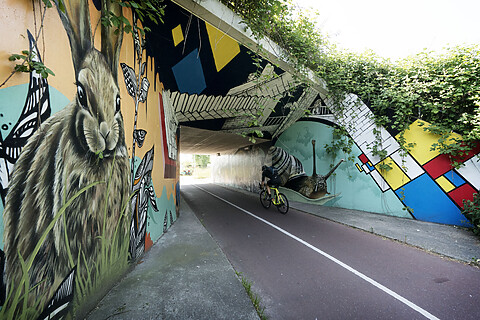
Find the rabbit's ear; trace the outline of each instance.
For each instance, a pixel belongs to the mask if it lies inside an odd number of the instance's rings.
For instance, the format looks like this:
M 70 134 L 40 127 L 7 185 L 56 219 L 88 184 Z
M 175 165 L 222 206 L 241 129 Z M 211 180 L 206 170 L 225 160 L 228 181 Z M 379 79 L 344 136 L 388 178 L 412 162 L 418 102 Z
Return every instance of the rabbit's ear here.
M 122 44 L 123 34 L 123 22 L 119 28 L 112 26 L 106 26 L 102 24 L 101 29 L 101 51 L 105 57 L 112 71 L 115 80 L 117 78 L 118 72 L 118 68 L 120 49 Z M 116 16 L 121 16 L 123 15 L 121 6 L 114 2 L 109 0 L 102 0 L 102 16 L 109 14 L 109 11 Z
M 72 55 L 73 64 L 75 69 L 75 73 L 78 74 L 82 62 L 87 52 L 93 48 L 90 19 L 89 9 L 88 5 L 89 1 L 85 0 L 63 0 L 64 8 L 59 5 L 58 0 L 55 0 L 56 5 L 62 22 L 67 33 L 69 39 Z

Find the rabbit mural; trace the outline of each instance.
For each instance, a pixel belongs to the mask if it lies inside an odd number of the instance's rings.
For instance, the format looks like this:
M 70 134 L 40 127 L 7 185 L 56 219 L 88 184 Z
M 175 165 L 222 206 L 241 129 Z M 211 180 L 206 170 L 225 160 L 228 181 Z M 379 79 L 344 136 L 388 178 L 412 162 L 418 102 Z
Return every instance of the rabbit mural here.
M 100 249 L 100 241 L 128 240 L 129 213 L 121 210 L 129 210 L 129 158 L 125 142 L 123 118 L 120 109 L 120 95 L 117 81 L 118 61 L 123 33 L 101 25 L 101 52 L 94 48 L 92 36 L 88 1 L 65 1 L 65 11 L 57 10 L 69 39 L 76 80 L 76 94 L 68 106 L 47 119 L 28 141 L 16 163 L 11 178 L 4 211 L 4 248 L 6 259 L 5 271 L 7 290 L 24 286 L 22 278 L 22 259 L 32 266 L 28 271 L 28 279 L 31 290 L 29 300 L 40 299 L 45 303 L 59 286 L 70 274 L 78 257 L 82 257 L 82 264 L 92 268 Z M 107 1 L 104 5 L 119 14 L 122 7 Z

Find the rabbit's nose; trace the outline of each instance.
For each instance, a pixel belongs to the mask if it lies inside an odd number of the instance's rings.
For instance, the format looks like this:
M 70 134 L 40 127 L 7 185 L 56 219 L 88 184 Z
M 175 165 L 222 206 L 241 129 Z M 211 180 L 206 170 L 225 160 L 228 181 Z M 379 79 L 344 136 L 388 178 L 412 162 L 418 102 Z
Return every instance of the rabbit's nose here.
M 107 141 L 107 139 L 110 133 L 110 132 L 109 130 L 106 134 L 102 132 L 100 132 L 100 135 L 105 139 L 103 140 Z
M 115 149 L 117 142 L 118 139 L 116 138 L 117 136 L 115 132 L 108 126 L 106 122 L 102 122 L 100 125 L 99 130 L 99 135 L 103 138 L 104 146 L 104 150 L 102 151 L 111 151 Z

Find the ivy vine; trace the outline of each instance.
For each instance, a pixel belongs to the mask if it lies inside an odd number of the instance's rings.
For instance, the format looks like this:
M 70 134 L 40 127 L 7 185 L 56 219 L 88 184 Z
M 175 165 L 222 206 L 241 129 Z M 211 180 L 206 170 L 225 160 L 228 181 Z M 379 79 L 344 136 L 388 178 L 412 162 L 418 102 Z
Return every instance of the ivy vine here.
M 460 166 L 459 159 L 477 145 L 480 135 L 480 47 L 476 45 L 451 47 L 438 52 L 425 51 L 398 61 L 393 61 L 381 57 L 370 51 L 360 54 L 338 49 L 315 25 L 315 12 L 297 11 L 291 1 L 275 0 L 220 0 L 239 15 L 258 38 L 267 37 L 271 39 L 290 55 L 286 58 L 298 70 L 310 69 L 326 82 L 329 92 L 329 96 L 340 108 L 347 93 L 356 94 L 373 112 L 377 126 L 389 128 L 399 133 L 397 139 L 404 155 L 416 145 L 406 140 L 404 134 L 410 124 L 419 119 L 429 123 L 423 130 L 439 135 L 438 142 L 432 145 L 432 149 L 450 157 L 452 165 Z M 370 147 L 375 155 L 383 159 L 386 155 L 379 132 L 376 132 L 377 137 Z M 346 146 L 336 140 L 326 147 L 329 152 L 340 151 Z M 347 135 L 347 130 L 343 130 L 343 134 Z M 388 163 L 384 169 L 389 170 Z

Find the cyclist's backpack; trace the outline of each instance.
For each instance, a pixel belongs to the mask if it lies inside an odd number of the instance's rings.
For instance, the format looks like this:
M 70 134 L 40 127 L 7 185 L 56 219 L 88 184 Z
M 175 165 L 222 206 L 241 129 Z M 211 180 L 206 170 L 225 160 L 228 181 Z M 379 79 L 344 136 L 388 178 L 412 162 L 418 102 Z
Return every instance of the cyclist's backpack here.
M 272 166 L 270 167 L 272 175 L 272 179 L 274 179 L 278 178 L 278 169 L 275 167 Z

